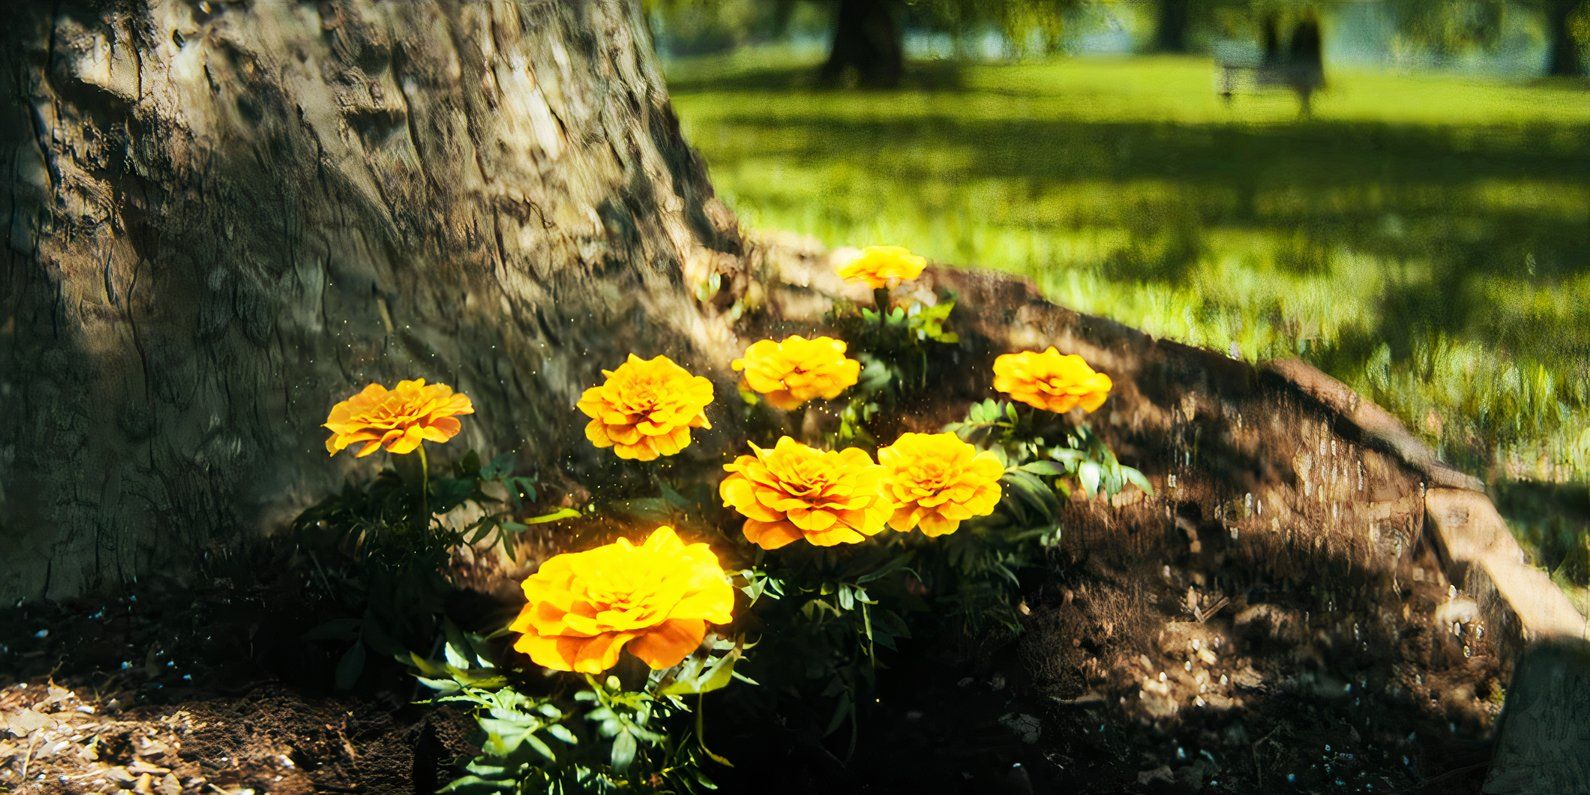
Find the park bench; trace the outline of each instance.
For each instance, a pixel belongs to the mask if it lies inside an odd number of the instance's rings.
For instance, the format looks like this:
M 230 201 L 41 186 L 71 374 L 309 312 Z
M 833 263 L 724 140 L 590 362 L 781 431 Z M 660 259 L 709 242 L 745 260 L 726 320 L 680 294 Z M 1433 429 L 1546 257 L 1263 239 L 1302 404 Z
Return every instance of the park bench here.
M 1227 103 L 1232 102 L 1238 93 L 1256 93 L 1271 89 L 1287 88 L 1298 96 L 1300 103 L 1307 107 L 1311 94 L 1324 84 L 1322 71 L 1316 67 L 1300 65 L 1248 63 L 1233 61 L 1217 61 L 1216 93 Z
M 1262 46 L 1229 43 L 1216 48 L 1216 92 L 1228 106 L 1239 92 L 1254 93 L 1275 88 L 1290 89 L 1298 99 L 1302 117 L 1310 115 L 1312 94 L 1324 85 L 1318 22 L 1306 18 L 1294 28 L 1289 44 L 1283 49 L 1274 17 L 1268 19 L 1262 29 Z

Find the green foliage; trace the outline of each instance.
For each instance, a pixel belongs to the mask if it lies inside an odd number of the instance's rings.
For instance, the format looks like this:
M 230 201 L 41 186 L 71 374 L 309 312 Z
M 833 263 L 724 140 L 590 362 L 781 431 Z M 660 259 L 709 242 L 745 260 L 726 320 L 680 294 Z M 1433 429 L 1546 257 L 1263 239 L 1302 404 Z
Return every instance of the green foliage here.
M 1590 4 L 1573 0 L 1443 0 L 1439 2 L 1424 0 L 1389 0 L 1384 7 L 1401 40 L 1424 47 L 1440 55 L 1455 55 L 1472 49 L 1494 50 L 1504 46 L 1503 36 L 1515 19 L 1519 26 L 1533 25 L 1545 15 L 1560 14 L 1570 31 L 1570 38 L 1582 46 L 1590 40 L 1585 30 L 1576 28 L 1590 18 Z
M 905 396 L 918 394 L 928 387 L 931 360 L 959 343 L 959 335 L 946 327 L 955 306 L 955 295 L 946 294 L 930 304 L 911 299 L 905 306 L 893 306 L 887 290 L 875 291 L 875 307 L 862 307 L 846 303 L 837 304 L 825 318 L 847 342 L 851 355 L 863 364 L 858 384 L 849 390 L 839 415 L 840 423 L 828 442 L 834 447 L 877 444 L 872 430 L 879 415 L 902 408 Z
M 907 617 L 923 608 L 920 599 L 909 595 L 910 557 L 887 530 L 885 535 L 845 549 L 790 546 L 763 557 L 756 569 L 746 572 L 741 590 L 751 598 L 759 624 L 769 629 L 758 641 L 759 654 L 748 662 L 758 681 L 774 685 L 786 702 L 821 716 L 820 729 L 827 736 L 848 728 L 846 746 L 853 751 L 859 736 L 862 714 L 874 697 L 882 655 L 896 651 L 901 640 L 911 636 Z
M 523 673 L 501 668 L 483 652 L 484 640 L 448 627 L 442 661 L 409 656 L 418 680 L 436 693 L 429 703 L 464 704 L 471 709 L 478 725 L 480 753 L 463 765 L 463 774 L 440 791 L 447 793 L 602 793 L 628 791 L 693 793 L 717 789 L 703 767 L 708 760 L 727 765 L 700 742 L 701 721 L 691 726 L 686 696 L 698 697 L 722 688 L 735 678 L 734 667 L 744 651 L 738 642 L 720 639 L 710 643 L 680 665 L 663 672 L 651 672 L 639 688 L 626 688 L 618 675 L 584 677 L 585 687 L 561 694 L 528 694 L 522 687 Z
M 446 569 L 454 549 L 466 544 L 499 544 L 510 557 L 515 553 L 512 539 L 537 525 L 579 515 L 571 508 L 526 518 L 520 514 L 538 498 L 535 476 L 514 474 L 512 455 L 501 455 L 484 464 L 473 450 L 439 473 L 429 472 L 422 455 L 397 457 L 368 482 L 350 481 L 339 492 L 304 510 L 292 524 L 301 549 L 313 560 L 322 594 L 358 616 L 332 619 L 311 630 L 305 640 L 349 643 L 336 668 L 336 683 L 341 690 L 353 687 L 362 676 L 371 653 L 386 658 L 402 655 L 406 648 L 426 642 L 435 631 L 435 621 L 448 590 Z M 458 527 L 443 518 L 460 508 L 468 508 L 477 517 Z
M 965 523 L 956 533 L 917 547 L 918 567 L 931 590 L 973 634 L 995 626 L 1013 634 L 1020 629 L 1018 613 L 1022 571 L 1040 566 L 1063 537 L 1062 502 L 1078 487 L 1086 497 L 1117 495 L 1130 485 L 1151 493 L 1151 485 L 1139 470 L 1121 464 L 1105 442 L 1086 425 L 1072 426 L 1060 415 L 1019 407 L 1007 401 L 989 399 L 969 406 L 967 417 L 945 429 L 998 456 L 1007 468 L 1001 480 L 1003 496 L 993 516 Z
M 1086 5 L 1085 0 L 912 0 L 903 4 L 908 10 L 909 21 L 917 26 L 944 32 L 962 41 L 990 30 L 1000 32 L 1012 52 L 1019 55 L 1032 52 L 1051 53 L 1059 51 L 1071 14 Z
M 527 531 L 529 526 L 579 515 L 577 511 L 566 509 L 520 521 L 513 517 L 537 499 L 536 477 L 513 473 L 513 455 L 503 454 L 485 463 L 471 450 L 442 473 L 423 473 L 420 456 L 400 457 L 368 482 L 349 481 L 342 491 L 305 510 L 295 521 L 295 527 L 308 548 L 338 547 L 358 557 L 364 565 L 401 566 L 417 561 L 422 569 L 435 569 L 437 561 L 459 544 L 491 541 L 513 555 L 512 538 Z M 462 528 L 454 528 L 438 518 L 466 505 L 478 509 L 480 516 Z
M 1151 493 L 1151 485 L 1139 470 L 1121 464 L 1104 440 L 1085 425 L 1069 426 L 1060 415 L 1027 409 L 1009 402 L 990 399 L 970 406 L 966 419 L 945 428 L 968 441 L 995 452 L 1006 462 L 1007 497 L 1015 491 L 1015 496 L 1004 503 L 1024 522 L 1034 515 L 1052 521 L 1050 502 L 1054 492 L 1069 496 L 1073 483 L 1088 497 L 1119 494 L 1129 484 Z

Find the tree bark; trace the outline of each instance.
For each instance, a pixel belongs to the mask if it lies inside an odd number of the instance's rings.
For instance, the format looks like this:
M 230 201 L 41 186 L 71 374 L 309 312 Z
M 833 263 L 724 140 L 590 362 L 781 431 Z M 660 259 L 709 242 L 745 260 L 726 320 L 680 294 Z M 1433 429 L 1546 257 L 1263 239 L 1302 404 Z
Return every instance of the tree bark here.
M 854 71 L 860 85 L 872 87 L 892 87 L 900 84 L 904 70 L 903 31 L 898 20 L 893 0 L 839 0 L 835 11 L 833 32 L 829 56 L 820 70 L 820 78 L 824 83 L 835 84 L 844 80 L 847 73 Z
M 247 5 L 183 0 L 68 0 L 13 7 L 1 42 L 0 139 L 12 185 L 0 198 L 9 234 L 0 287 L 0 491 L 0 598 L 57 597 L 154 572 L 192 572 L 192 562 L 238 539 L 269 530 L 364 462 L 327 458 L 320 427 L 331 404 L 370 381 L 417 377 L 449 383 L 473 397 L 479 410 L 453 445 L 517 452 L 522 462 L 576 470 L 596 460 L 572 406 L 580 391 L 629 353 L 666 353 L 699 372 L 721 368 L 724 335 L 692 298 L 690 285 L 733 263 L 741 244 L 732 217 L 713 197 L 704 169 L 681 139 L 637 6 L 617 0 L 470 3 L 262 0 Z
M 1153 48 L 1155 52 L 1174 53 L 1186 53 L 1189 49 L 1187 34 L 1189 23 L 1189 0 L 1158 0 Z
M 1547 0 L 1545 8 L 1548 52 L 1546 70 L 1547 76 L 1584 76 L 1585 70 L 1578 42 L 1573 38 L 1571 26 L 1573 13 L 1583 0 Z

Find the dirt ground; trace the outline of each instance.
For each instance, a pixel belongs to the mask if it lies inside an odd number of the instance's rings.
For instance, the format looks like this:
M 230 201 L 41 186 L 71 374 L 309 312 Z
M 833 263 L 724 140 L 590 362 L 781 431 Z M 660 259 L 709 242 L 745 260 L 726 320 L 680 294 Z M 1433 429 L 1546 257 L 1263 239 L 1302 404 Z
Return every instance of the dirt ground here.
M 1248 366 L 1044 304 L 1019 283 L 996 277 L 938 273 L 927 284 L 959 294 L 963 305 L 998 308 L 965 315 L 958 364 L 979 373 L 999 350 L 1052 343 L 1082 354 L 1117 381 L 1111 401 L 1092 421 L 1125 461 L 1148 474 L 1157 491 L 1067 506 L 1065 546 L 1025 583 L 1024 632 L 1015 637 L 923 636 L 894 656 L 855 750 L 802 737 L 779 717 L 737 713 L 731 702 L 706 702 L 715 749 L 737 763 L 717 776 L 726 791 L 801 792 L 1476 792 L 1484 775 L 1506 672 L 1473 603 L 1452 591 L 1422 544 L 1423 481 L 1391 456 L 1366 445 L 1321 407 Z M 326 617 L 288 553 L 267 547 L 231 562 L 230 573 L 194 588 L 149 581 L 116 598 L 0 610 L 0 792 L 430 792 L 448 779 L 450 763 L 469 750 L 469 721 L 460 714 L 412 704 L 421 695 L 396 667 L 377 660 L 358 691 L 338 695 L 331 687 L 339 647 L 301 638 Z M 929 427 L 955 417 L 980 392 L 970 380 L 940 388 L 901 425 Z M 769 331 L 810 323 L 811 289 L 768 295 Z
M 1144 500 L 1105 526 L 1097 507 L 1072 506 L 1075 544 L 1029 587 L 1027 632 L 1019 638 L 924 638 L 900 651 L 853 758 L 842 760 L 842 742 L 821 746 L 766 725 L 738 725 L 730 705 L 710 709 L 715 749 L 739 763 L 719 776 L 727 791 L 850 791 L 1043 792 L 1478 791 L 1502 672 L 1463 600 L 1448 600 L 1446 586 L 1417 560 L 1385 580 L 1362 579 L 1330 565 L 1295 576 L 1267 575 L 1229 530 L 1201 522 L 1177 521 L 1174 531 L 1153 530 Z M 315 623 L 311 604 L 282 617 L 280 592 L 257 592 L 247 599 L 222 586 L 209 592 L 151 589 L 138 599 L 13 609 L 0 618 L 7 678 L 0 700 L 0 786 L 19 792 L 99 792 L 122 787 L 141 792 L 429 792 L 446 780 L 448 762 L 469 749 L 464 716 L 409 703 L 420 694 L 393 668 L 353 695 L 335 695 L 330 686 L 336 648 L 304 647 L 294 638 Z M 1099 542 L 1104 533 L 1152 536 L 1132 545 Z

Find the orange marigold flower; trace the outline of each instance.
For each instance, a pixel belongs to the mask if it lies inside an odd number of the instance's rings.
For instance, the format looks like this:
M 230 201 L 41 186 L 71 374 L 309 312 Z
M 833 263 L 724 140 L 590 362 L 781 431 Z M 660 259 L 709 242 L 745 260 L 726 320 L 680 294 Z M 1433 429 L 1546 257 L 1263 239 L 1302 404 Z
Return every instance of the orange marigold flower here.
M 378 383 L 371 383 L 360 392 L 336 404 L 322 427 L 333 432 L 326 442 L 327 452 L 332 455 L 355 444 L 365 443 L 355 456 L 364 457 L 383 447 L 393 454 L 406 454 L 414 451 L 425 441 L 446 442 L 459 433 L 462 426 L 457 416 L 472 414 L 474 410 L 470 399 L 444 384 L 426 384 L 424 379 L 402 380 L 391 390 Z
M 886 486 L 896 507 L 888 523 L 895 531 L 908 532 L 919 525 L 926 536 L 937 536 L 953 533 L 963 520 L 992 513 L 1002 494 L 1000 482 L 1004 467 L 993 453 L 980 450 L 951 433 L 904 433 L 893 444 L 878 451 L 878 460 L 886 471 Z
M 1079 406 L 1086 412 L 1092 412 L 1104 404 L 1113 383 L 1108 376 L 1093 370 L 1082 357 L 1074 354 L 1061 354 L 1052 346 L 1040 353 L 1033 351 L 1000 355 L 994 362 L 994 388 L 1025 404 L 1056 413 L 1065 413 Z
M 644 361 L 632 353 L 625 363 L 611 371 L 603 371 L 605 382 L 584 392 L 577 405 L 580 411 L 592 418 L 585 428 L 586 437 L 598 448 L 612 447 L 619 458 L 647 461 L 677 453 L 691 443 L 690 428 L 711 428 L 703 409 L 713 401 L 713 385 L 707 378 L 693 375 L 663 355 Z
M 560 554 L 548 559 L 522 585 L 527 602 L 509 629 L 522 635 L 513 646 L 547 669 L 597 674 L 614 666 L 625 649 L 655 670 L 677 665 L 701 644 L 708 624 L 728 624 L 731 620 L 735 592 L 714 554 L 705 543 L 685 544 L 670 526 L 659 526 L 639 547 L 624 539 L 583 552 Z
M 782 437 L 771 451 L 751 445 L 754 455 L 741 456 L 723 468 L 730 473 L 719 486 L 723 503 L 747 517 L 742 529 L 747 539 L 765 549 L 776 549 L 801 539 L 819 547 L 858 542 L 881 531 L 894 508 L 883 489 L 884 470 L 865 451 L 855 448 L 823 452 L 786 437 Z
M 859 361 L 845 357 L 847 346 L 845 342 L 825 336 L 809 339 L 793 334 L 782 341 L 761 340 L 748 347 L 743 357 L 730 363 L 734 371 L 744 371 L 743 384 L 752 390 L 763 395 L 768 403 L 779 409 L 793 409 L 814 398 L 832 399 L 857 382 L 861 368 Z
M 890 287 L 901 282 L 916 279 L 925 268 L 926 259 L 901 246 L 886 245 L 865 247 L 856 257 L 835 269 L 844 280 L 864 282 L 874 289 Z

